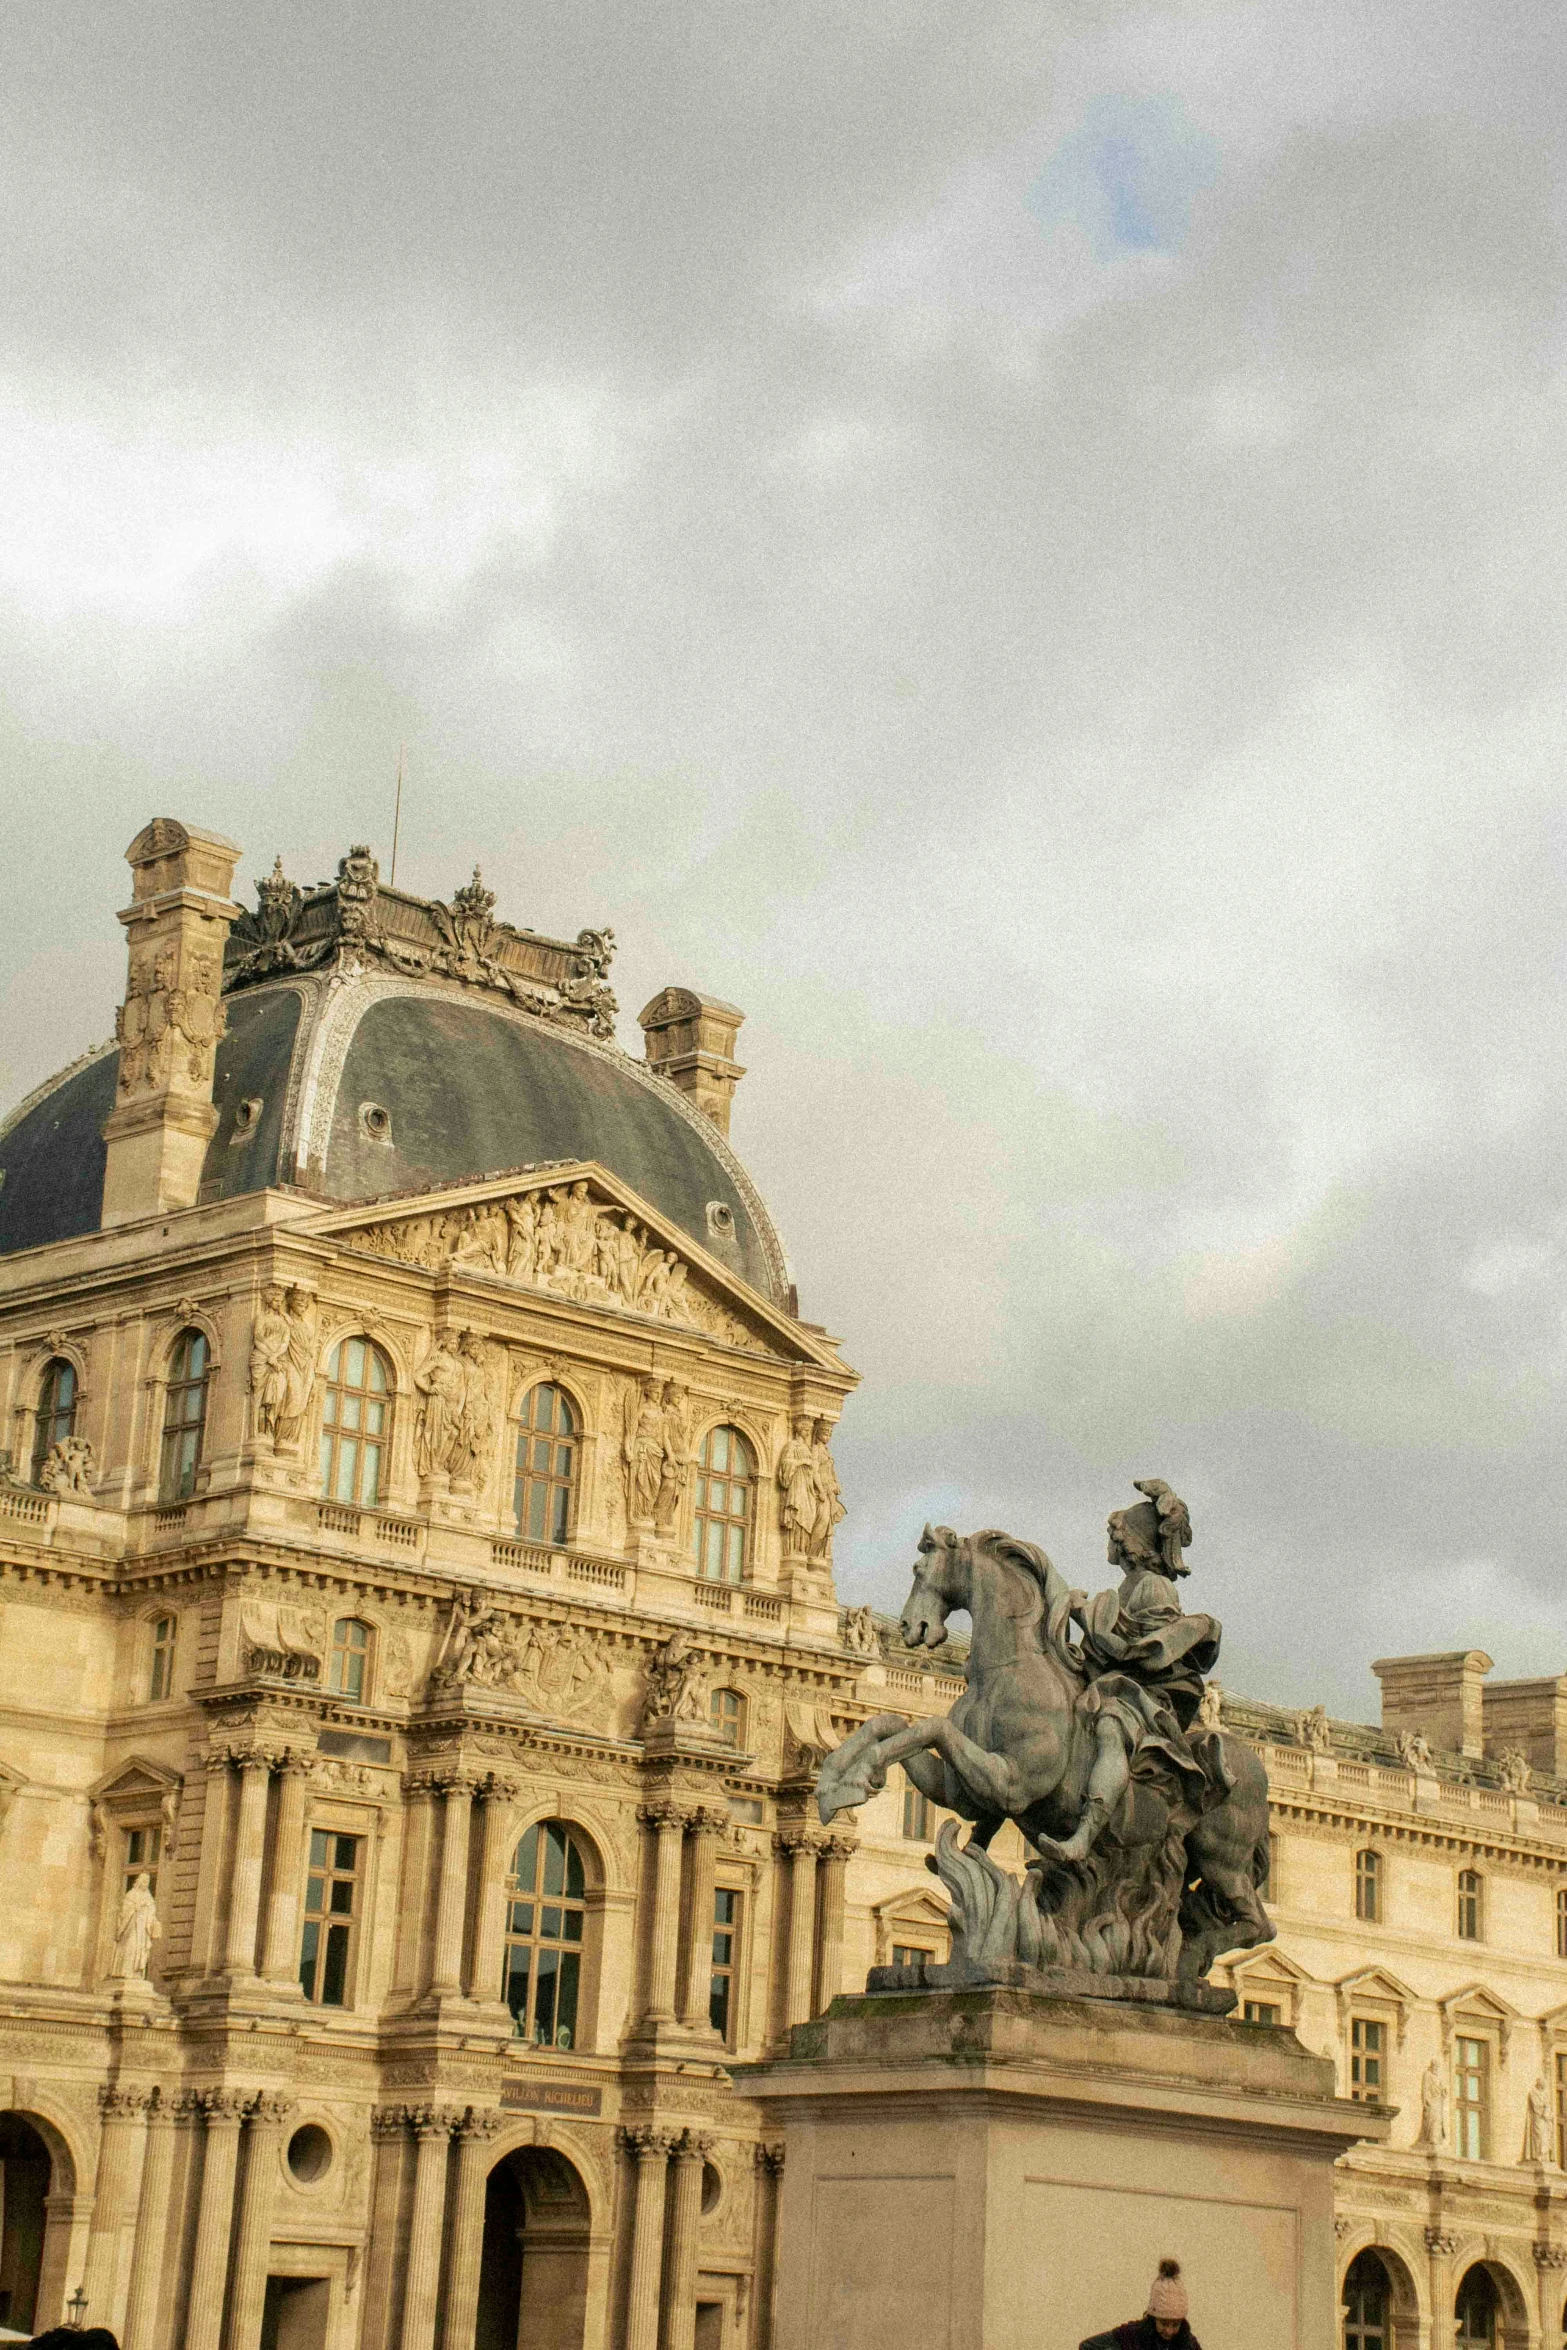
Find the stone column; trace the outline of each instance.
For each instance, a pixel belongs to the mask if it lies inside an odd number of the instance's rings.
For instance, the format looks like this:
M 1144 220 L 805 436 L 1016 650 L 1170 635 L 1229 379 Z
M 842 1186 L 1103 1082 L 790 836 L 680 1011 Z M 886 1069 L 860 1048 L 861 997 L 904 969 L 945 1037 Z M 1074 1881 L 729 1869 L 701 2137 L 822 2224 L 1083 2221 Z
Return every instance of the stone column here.
M 473 1795 L 472 1782 L 455 1776 L 444 1783 L 444 1813 L 431 1980 L 431 1991 L 458 1994 L 462 1988 L 462 1963 L 467 1901 L 469 1834 Z
M 673 2149 L 673 2185 L 670 2236 L 670 2270 L 665 2317 L 665 2350 L 694 2350 L 696 2296 L 703 2165 L 714 2144 L 712 2136 L 687 2129 Z
M 267 1908 L 262 1972 L 269 1982 L 284 1983 L 293 1980 L 299 1961 L 301 1887 L 304 1873 L 304 1830 L 308 1787 L 306 1759 L 292 1752 L 279 1760 L 280 1789 L 271 1883 Z
M 639 1807 L 639 1818 L 655 1828 L 656 1844 L 648 1971 L 648 1992 L 643 2021 L 650 2023 L 672 2023 L 675 2019 L 675 1994 L 679 1931 L 679 1896 L 684 1813 L 677 1803 L 661 1797 Z
M 847 1864 L 858 1847 L 856 1837 L 839 1833 L 826 1836 L 821 1845 L 822 1863 L 819 1914 L 819 1984 L 818 2011 L 825 2011 L 842 1985 Z
M 1451 2350 L 1455 2332 L 1454 2305 L 1459 2276 L 1454 2264 L 1459 2242 L 1456 2234 L 1447 2233 L 1442 2221 L 1425 2226 L 1424 2235 L 1430 2263 L 1431 2350 Z
M 115 2330 L 121 2322 L 118 2304 L 123 2236 L 133 2210 L 132 2196 L 152 2092 L 146 2089 L 113 2087 L 99 2090 L 102 2125 L 96 2175 L 96 2191 L 83 2282 L 91 2323 Z
M 221 1895 L 225 1881 L 231 1756 L 226 1748 L 214 1747 L 203 1760 L 206 1782 L 200 1845 L 198 1879 L 192 1929 L 192 1967 L 203 1976 L 215 1971 L 222 1944 Z
M 437 2317 L 449 2143 L 459 2116 L 446 2107 L 423 2107 L 410 2110 L 409 2119 L 417 2140 L 416 2166 L 408 2245 L 401 2350 L 433 2350 Z
M 781 2181 L 786 2151 L 781 2143 L 756 2145 L 755 2152 L 757 2175 L 754 2252 L 755 2272 L 755 2325 L 754 2350 L 772 2350 L 774 2335 L 774 2282 L 776 2271 L 776 2243 Z
M 205 2115 L 204 2148 L 196 2239 L 191 2276 L 184 2350 L 219 2350 L 227 2278 L 240 2131 L 247 2099 L 237 2090 L 217 2089 L 199 2093 L 198 2102 Z
M 246 2128 L 246 2157 L 241 2197 L 232 2307 L 227 2337 L 228 2350 L 259 2350 L 270 2252 L 273 2204 L 281 2135 L 290 2107 L 286 2097 L 265 2092 L 255 2101 Z
M 176 2120 L 188 2120 L 190 2108 L 187 2098 L 168 2099 L 155 2091 L 148 2119 L 148 2136 L 138 2205 L 132 2261 L 130 2290 L 124 2326 L 124 2350 L 152 2350 L 164 2293 L 170 2192 Z
M 254 1972 L 271 1756 L 253 1751 L 240 1758 L 241 1788 L 230 1889 L 225 1971 L 231 1975 L 248 1976 Z
M 468 2350 L 474 2340 L 478 2310 L 487 2182 L 490 2168 L 490 2144 L 503 2118 L 498 2111 L 469 2107 L 457 2129 L 457 2170 L 443 2336 L 444 2350 Z
M 665 2129 L 641 2126 L 621 2130 L 621 2144 L 636 2162 L 636 2186 L 625 2350 L 658 2350 L 663 2251 L 667 2159 L 675 2142 L 675 2133 Z
M 815 1879 L 817 1840 L 807 1826 L 794 1825 L 781 1830 L 775 1838 L 775 1848 L 789 1862 L 790 1894 L 786 1958 L 784 2020 L 785 2030 L 810 2018 L 814 1945 Z
M 511 1857 L 510 1832 L 517 1789 L 511 1781 L 492 1775 L 484 1785 L 478 1900 L 472 1973 L 467 1990 L 471 1998 L 494 2004 L 502 1999 L 502 1967 L 507 1908 L 506 1879 Z
M 690 1903 L 690 1935 L 684 1997 L 680 2020 L 688 2029 L 710 2030 L 709 2007 L 712 1938 L 714 1922 L 716 1844 L 719 1832 L 727 1823 L 727 1815 L 710 1806 L 699 1806 L 690 1816 L 692 1857 Z

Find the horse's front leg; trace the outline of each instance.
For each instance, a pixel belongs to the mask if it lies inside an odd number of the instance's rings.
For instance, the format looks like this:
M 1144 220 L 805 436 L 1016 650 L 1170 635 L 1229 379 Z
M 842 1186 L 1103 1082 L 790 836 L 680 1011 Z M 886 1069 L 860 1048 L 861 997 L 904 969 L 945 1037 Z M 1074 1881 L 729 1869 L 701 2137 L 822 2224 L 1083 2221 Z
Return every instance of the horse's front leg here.
M 829 1824 L 837 1812 L 863 1803 L 885 1784 L 886 1770 L 880 1751 L 882 1745 L 906 1727 L 903 1715 L 885 1714 L 871 1717 L 823 1759 L 819 1769 L 817 1795 L 819 1816 L 824 1824 Z
M 978 1812 L 1010 1815 L 1023 1807 L 1021 1776 L 1017 1765 L 982 1747 L 955 1727 L 949 1715 L 922 1720 L 879 1742 L 876 1751 L 877 1786 L 883 1784 L 888 1767 L 923 1749 L 941 1756 L 956 1774 Z

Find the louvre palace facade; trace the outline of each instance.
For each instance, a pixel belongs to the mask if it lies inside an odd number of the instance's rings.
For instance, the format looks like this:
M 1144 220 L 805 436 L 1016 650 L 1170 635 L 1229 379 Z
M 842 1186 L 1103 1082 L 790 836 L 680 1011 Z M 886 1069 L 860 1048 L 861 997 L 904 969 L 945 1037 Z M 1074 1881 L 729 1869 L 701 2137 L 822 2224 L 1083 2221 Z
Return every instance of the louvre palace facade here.
M 479 876 L 441 903 L 388 888 L 363 848 L 311 889 L 274 870 L 240 907 L 232 843 L 161 818 L 132 843 L 127 982 L 113 1041 L 38 1090 L 0 1132 L 0 2098 L 0 2322 L 25 2331 L 76 2310 L 150 2350 L 768 2350 L 779 2148 L 731 2076 L 879 1964 L 945 1948 L 944 1900 L 925 1866 L 937 1816 L 901 1782 L 824 1832 L 812 1798 L 821 1754 L 871 1711 L 941 1712 L 961 1685 L 961 1656 L 901 1654 L 888 1623 L 837 1601 L 832 1432 L 855 1376 L 799 1305 L 773 1221 L 727 1142 L 740 1012 L 676 985 L 641 1012 L 642 1060 L 615 1042 L 608 931 L 559 942 L 499 921 Z M 1339 2224 L 1350 2350 L 1558 2350 L 1567 2276 L 1567 1682 L 1491 1685 L 1471 1652 L 1384 1661 L 1379 1727 L 1222 1699 L 1224 1723 L 1265 1755 L 1273 1798 L 1277 1942 L 1236 1959 L 1237 2031 L 1287 2027 L 1337 2059 L 1344 2094 L 1398 2107 L 1391 2143 L 1343 2161 Z

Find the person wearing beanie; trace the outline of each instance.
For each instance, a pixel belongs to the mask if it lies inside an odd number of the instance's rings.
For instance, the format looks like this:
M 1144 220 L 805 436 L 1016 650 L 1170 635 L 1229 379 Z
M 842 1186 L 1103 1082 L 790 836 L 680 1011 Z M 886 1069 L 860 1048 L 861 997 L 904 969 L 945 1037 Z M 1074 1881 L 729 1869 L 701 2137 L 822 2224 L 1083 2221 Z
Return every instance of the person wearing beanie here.
M 1178 2261 L 1167 2256 L 1159 2262 L 1158 2272 L 1151 2287 L 1145 2314 L 1082 2342 L 1079 2350 L 1165 2350 L 1166 2345 L 1174 2345 L 1176 2350 L 1202 2350 L 1188 2323 L 1188 2303 Z

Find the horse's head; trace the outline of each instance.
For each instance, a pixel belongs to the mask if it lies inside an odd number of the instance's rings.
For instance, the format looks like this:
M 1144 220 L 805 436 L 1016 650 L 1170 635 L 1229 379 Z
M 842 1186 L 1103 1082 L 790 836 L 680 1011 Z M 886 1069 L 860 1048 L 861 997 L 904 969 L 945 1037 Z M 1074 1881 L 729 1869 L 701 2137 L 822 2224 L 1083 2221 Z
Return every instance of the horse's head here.
M 905 1645 L 935 1648 L 947 1640 L 946 1619 L 954 1606 L 968 1606 L 969 1594 L 961 1563 L 959 1539 L 951 1529 L 927 1525 L 921 1538 L 911 1594 L 900 1619 L 900 1628 Z

